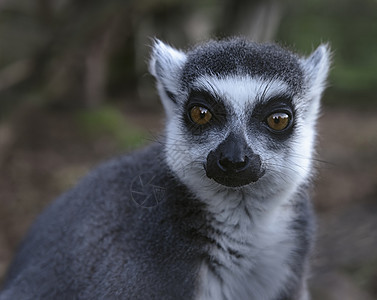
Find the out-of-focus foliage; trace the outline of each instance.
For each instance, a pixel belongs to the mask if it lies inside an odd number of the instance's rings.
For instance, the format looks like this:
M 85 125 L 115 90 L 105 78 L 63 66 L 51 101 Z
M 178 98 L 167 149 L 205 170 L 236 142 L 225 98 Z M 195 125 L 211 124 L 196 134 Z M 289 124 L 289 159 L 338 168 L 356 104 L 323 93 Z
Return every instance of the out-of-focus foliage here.
M 362 100 L 363 104 L 377 104 L 377 1 L 369 0 L 330 0 L 326 1 L 316 0 L 301 2 L 291 0 L 285 8 L 285 13 L 278 34 L 278 39 L 288 44 L 308 52 L 321 42 L 329 42 L 333 51 L 333 68 L 330 78 L 332 101 L 342 103 L 346 101 L 358 103 Z
M 330 42 L 334 53 L 334 66 L 331 78 L 331 98 L 333 102 L 353 101 L 376 102 L 377 84 L 377 2 L 372 0 L 321 0 L 299 1 L 223 0 L 189 1 L 167 0 L 158 1 L 146 0 L 135 1 L 103 0 L 5 0 L 0 2 L 0 116 L 6 115 L 21 103 L 31 102 L 63 107 L 95 107 L 110 99 L 148 99 L 154 96 L 151 78 L 147 74 L 146 64 L 151 38 L 158 37 L 180 48 L 210 38 L 240 34 L 259 41 L 274 40 L 307 54 L 321 42 Z
M 112 107 L 103 107 L 99 110 L 85 110 L 79 111 L 76 115 L 76 119 L 78 120 L 80 127 L 85 134 L 92 135 L 94 139 L 100 135 L 104 135 L 113 139 L 117 143 L 119 148 L 124 149 L 128 149 L 131 147 L 139 147 L 145 143 L 145 137 L 148 135 L 138 127 L 126 122 L 123 115 L 119 111 Z

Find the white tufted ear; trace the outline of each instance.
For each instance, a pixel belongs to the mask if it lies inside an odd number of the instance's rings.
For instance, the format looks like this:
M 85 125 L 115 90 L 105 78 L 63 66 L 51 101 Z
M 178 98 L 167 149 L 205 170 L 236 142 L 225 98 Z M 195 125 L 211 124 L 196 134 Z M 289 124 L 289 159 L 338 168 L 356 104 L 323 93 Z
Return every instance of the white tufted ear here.
M 305 97 L 306 101 L 298 105 L 303 105 L 304 109 L 307 113 L 306 114 L 307 121 L 309 121 L 314 127 L 320 107 L 320 99 L 323 92 L 326 86 L 326 80 L 329 72 L 331 57 L 330 47 L 326 44 L 322 44 L 308 57 L 300 60 L 304 73 L 305 87 L 306 85 L 305 93 Z
M 149 71 L 157 79 L 157 85 L 161 99 L 166 109 L 170 110 L 176 102 L 176 97 L 179 92 L 179 88 L 181 77 L 182 68 L 186 61 L 186 54 L 179 50 L 173 48 L 156 39 L 153 46 L 153 50 L 149 65 Z
M 325 87 L 326 80 L 329 72 L 330 64 L 330 49 L 328 44 L 322 44 L 307 58 L 302 59 L 301 61 L 305 74 L 306 84 L 308 88 L 311 97 L 320 97 Z

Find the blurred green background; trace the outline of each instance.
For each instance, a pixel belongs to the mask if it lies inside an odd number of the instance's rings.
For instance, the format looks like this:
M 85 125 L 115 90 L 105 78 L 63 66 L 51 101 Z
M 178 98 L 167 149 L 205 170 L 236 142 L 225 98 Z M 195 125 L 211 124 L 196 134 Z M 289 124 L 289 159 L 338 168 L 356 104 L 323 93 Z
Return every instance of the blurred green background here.
M 34 218 L 52 199 L 71 186 L 92 167 L 100 161 L 141 146 L 156 139 L 163 127 L 163 116 L 152 78 L 146 69 L 152 38 L 156 37 L 183 50 L 207 39 L 239 35 L 261 42 L 276 42 L 306 56 L 321 43 L 330 43 L 333 53 L 333 65 L 324 99 L 323 116 L 320 121 L 318 156 L 320 160 L 314 202 L 319 218 L 318 243 L 313 259 L 313 275 L 310 282 L 313 299 L 377 299 L 377 148 L 377 0 L 288 0 L 284 1 L 240 0 L 205 1 L 151 0 L 0 0 L 0 282 L 16 246 Z

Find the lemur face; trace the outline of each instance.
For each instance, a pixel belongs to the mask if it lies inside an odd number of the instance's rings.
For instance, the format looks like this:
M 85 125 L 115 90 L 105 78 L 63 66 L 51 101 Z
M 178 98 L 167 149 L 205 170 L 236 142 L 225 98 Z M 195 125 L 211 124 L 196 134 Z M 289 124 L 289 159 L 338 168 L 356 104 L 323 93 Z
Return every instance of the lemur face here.
M 305 59 L 274 45 L 260 45 L 239 39 L 216 42 L 211 42 L 186 53 L 176 50 L 158 41 L 155 44 L 149 71 L 157 78 L 157 84 L 167 115 L 166 160 L 170 167 L 184 183 L 195 189 L 235 189 L 268 190 L 268 186 L 274 186 L 275 191 L 283 184 L 296 185 L 307 178 L 310 172 L 314 134 L 314 128 L 319 105 L 319 100 L 328 69 L 328 51 L 326 46 L 320 46 L 309 58 Z
M 208 145 L 207 154 L 203 166 L 207 176 L 220 184 L 230 187 L 240 187 L 257 181 L 266 173 L 266 152 L 275 157 L 276 151 L 283 147 L 284 140 L 288 140 L 293 131 L 294 119 L 294 110 L 291 97 L 281 89 L 282 83 L 275 85 L 276 91 L 272 90 L 272 83 L 264 82 L 255 82 L 252 78 L 244 77 L 228 77 L 221 79 L 209 76 L 200 78 L 194 83 L 184 106 L 183 116 L 184 124 L 182 128 L 189 140 L 199 148 L 203 148 Z

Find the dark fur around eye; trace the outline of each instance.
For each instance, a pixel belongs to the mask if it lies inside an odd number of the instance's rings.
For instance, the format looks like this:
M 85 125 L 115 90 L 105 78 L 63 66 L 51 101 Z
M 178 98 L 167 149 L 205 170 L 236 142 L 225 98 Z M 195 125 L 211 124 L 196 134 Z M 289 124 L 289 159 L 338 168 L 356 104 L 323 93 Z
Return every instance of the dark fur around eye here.
M 292 97 L 285 95 L 279 95 L 268 100 L 267 102 L 263 101 L 258 102 L 253 111 L 250 122 L 254 124 L 258 124 L 259 129 L 267 134 L 272 138 L 282 141 L 288 139 L 291 135 L 294 129 L 295 125 L 295 112 L 294 107 L 292 101 Z M 276 113 L 280 113 L 287 114 L 289 118 L 289 123 L 285 129 L 277 131 L 272 129 L 268 125 L 267 120 L 270 115 Z
M 210 128 L 219 127 L 224 126 L 226 119 L 226 110 L 225 106 L 220 97 L 215 97 L 207 92 L 203 91 L 194 90 L 190 94 L 185 104 L 183 116 L 185 124 L 188 129 L 191 133 L 195 135 L 199 135 Z M 212 114 L 211 120 L 207 123 L 200 125 L 195 123 L 190 116 L 190 111 L 195 107 L 201 107 L 207 109 Z

